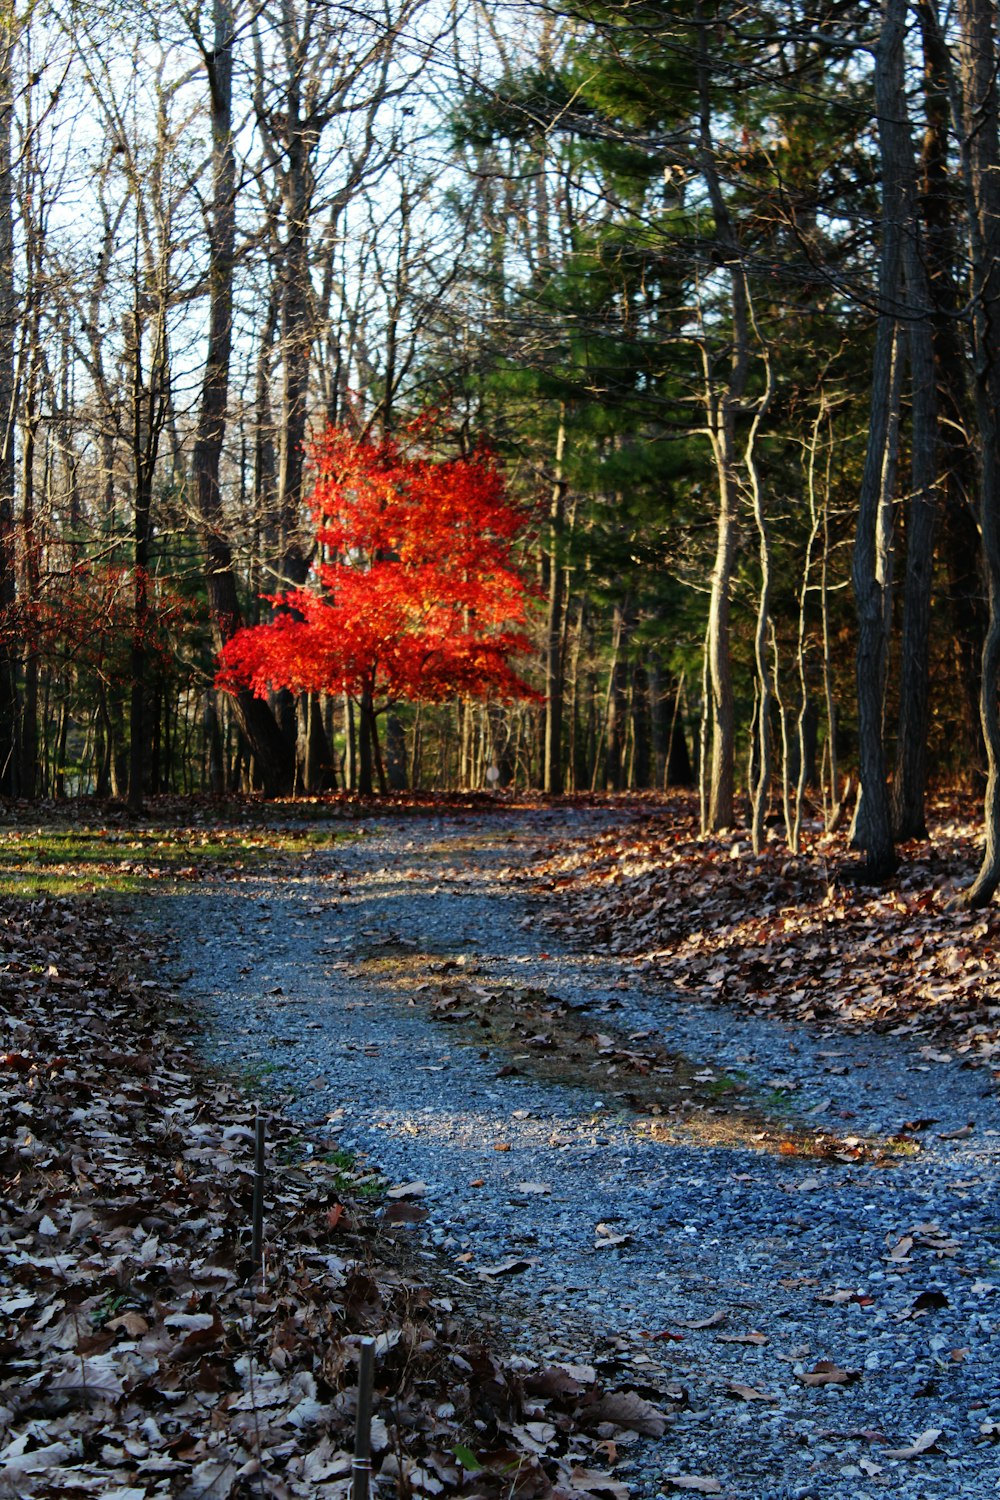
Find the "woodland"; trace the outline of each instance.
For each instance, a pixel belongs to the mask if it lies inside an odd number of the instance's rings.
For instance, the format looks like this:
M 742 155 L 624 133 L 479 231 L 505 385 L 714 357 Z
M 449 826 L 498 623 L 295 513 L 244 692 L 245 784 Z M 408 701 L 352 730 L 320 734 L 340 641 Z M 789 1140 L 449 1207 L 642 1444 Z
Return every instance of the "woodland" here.
M 965 899 L 984 905 L 1000 882 L 1000 463 L 997 302 L 1000 227 L 995 6 L 987 0 L 850 3 L 532 4 L 383 0 L 376 4 L 38 4 L 5 12 L 0 65 L 0 788 L 8 798 L 143 797 L 234 789 L 272 794 L 495 787 L 561 793 L 698 785 L 704 833 L 746 822 L 756 851 L 775 827 L 796 853 L 804 817 L 850 818 L 868 877 L 891 874 L 900 842 L 925 835 L 927 785 L 956 786 L 984 799 L 984 860 Z M 312 608 L 321 613 L 323 642 L 302 636 Z M 286 651 L 261 669 L 261 640 Z
M 361 1336 L 379 1336 L 374 1483 L 384 1495 L 616 1500 L 673 1490 L 771 1500 L 780 1463 L 813 1462 L 798 1429 L 760 1482 L 761 1435 L 778 1411 L 821 1427 L 815 1493 L 860 1495 L 845 1459 L 898 1494 L 957 1495 L 958 1474 L 996 1476 L 1000 1391 L 981 1300 L 997 1292 L 993 1184 L 1000 997 L 1000 819 L 1000 17 L 994 0 L 620 0 L 118 0 L 23 0 L 0 16 L 0 1335 L 0 1495 L 346 1500 Z M 225 944 L 207 928 L 189 974 L 174 963 L 197 889 L 246 894 L 236 1040 L 266 1006 L 268 1068 L 297 976 L 262 989 L 270 910 L 288 906 L 275 951 L 343 985 L 344 1011 L 391 1031 L 403 1003 L 469 1048 L 441 1085 L 452 1100 L 476 1065 L 511 1105 L 526 1078 L 595 1092 L 594 1164 L 610 1119 L 701 1157 L 708 1220 L 749 1183 L 733 1237 L 768 1245 L 773 1308 L 883 1320 L 899 1357 L 861 1369 L 859 1344 L 786 1354 L 779 1319 L 678 1304 L 635 1359 L 605 1318 L 581 1364 L 524 1294 L 525 1360 L 494 1335 L 500 1279 L 528 1274 L 534 1256 L 441 1251 L 441 1203 L 337 1144 L 335 1113 L 295 1115 L 330 1082 L 309 1072 L 288 1088 L 206 1062 L 207 1011 L 186 984 Z M 821 1037 L 822 1093 L 737 1076 L 633 1018 L 648 990 L 682 1014 L 757 1027 L 786 1062 Z M 535 962 L 614 966 L 610 998 L 585 1017 L 573 991 L 497 985 L 464 947 L 464 899 L 476 881 Z M 891 1064 L 865 1075 L 894 1111 L 875 1134 L 856 1119 L 841 1045 L 882 1042 Z M 427 893 L 456 904 L 445 953 L 398 929 L 400 909 Z M 780 1260 L 807 1243 L 804 1202 L 826 1213 L 836 1272 Z M 343 939 L 367 860 L 392 894 Z M 668 1467 L 642 1490 L 628 1445 L 668 1435 Z M 633 1229 L 588 1224 L 586 1255 L 624 1258 Z M 927 1390 L 912 1391 L 920 1317 L 938 1340 Z M 249 1225 L 267 1180 L 263 1259 Z M 758 1209 L 769 1181 L 779 1208 L 761 1230 Z M 267 1168 L 252 1153 L 266 1114 Z

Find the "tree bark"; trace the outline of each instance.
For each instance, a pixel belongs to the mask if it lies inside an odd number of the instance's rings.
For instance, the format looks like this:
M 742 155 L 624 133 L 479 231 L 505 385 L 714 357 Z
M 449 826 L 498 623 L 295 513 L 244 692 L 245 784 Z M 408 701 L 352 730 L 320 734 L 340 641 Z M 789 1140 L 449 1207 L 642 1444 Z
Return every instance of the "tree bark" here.
M 893 836 L 898 840 L 927 837 L 924 807 L 927 767 L 929 654 L 935 533 L 938 505 L 938 394 L 932 318 L 933 306 L 917 207 L 917 183 L 904 95 L 901 100 L 905 154 L 903 162 L 907 228 L 903 241 L 903 272 L 908 308 L 907 324 L 911 394 L 911 491 L 906 524 L 906 570 L 901 648 L 899 714 L 892 798 Z
M 561 555 L 565 489 L 562 473 L 562 463 L 566 436 L 564 415 L 561 412 L 556 442 L 555 471 L 549 513 L 548 593 L 544 653 L 545 687 L 545 720 L 543 788 L 546 793 L 557 795 L 563 791 L 562 729 L 563 723 L 563 619 L 565 608 L 565 572 Z
M 236 222 L 236 174 L 232 114 L 233 18 L 228 0 L 214 0 L 214 46 L 203 53 L 209 82 L 212 123 L 213 199 L 209 235 L 209 276 L 210 298 L 208 346 L 192 465 L 196 504 L 206 556 L 206 584 L 216 649 L 221 648 L 242 624 L 230 545 L 226 535 L 220 484 L 220 466 L 226 427 L 232 339 L 233 284 Z M 288 748 L 267 704 L 244 689 L 232 696 L 233 716 L 250 747 L 257 776 L 266 795 L 277 795 L 290 790 L 294 770 Z
M 977 481 L 974 445 L 966 438 L 971 424 L 969 379 L 962 339 L 962 304 L 966 296 L 964 255 L 959 249 L 955 225 L 962 211 L 962 190 L 952 166 L 952 100 L 956 93 L 953 56 L 943 36 L 936 0 L 917 0 L 923 51 L 922 103 L 925 126 L 921 156 L 920 206 L 924 229 L 924 247 L 933 313 L 933 340 L 941 421 L 938 433 L 940 489 L 940 549 L 947 573 L 955 668 L 960 688 L 966 759 L 980 794 L 984 788 L 986 771 L 979 708 L 981 654 L 987 626 L 986 594 L 975 504 Z
M 904 205 L 900 118 L 903 86 L 903 46 L 906 0 L 883 0 L 881 33 L 876 55 L 876 106 L 879 120 L 883 194 L 881 244 L 878 281 L 879 304 L 872 371 L 869 436 L 861 485 L 852 572 L 858 622 L 857 675 L 859 733 L 859 764 L 864 810 L 859 829 L 864 848 L 866 874 L 873 880 L 884 880 L 896 867 L 883 739 L 883 690 L 886 656 L 885 593 L 877 575 L 876 532 L 889 427 L 894 339 L 899 296 Z
M 1000 143 L 996 71 L 997 23 L 995 0 L 958 0 L 963 104 L 963 153 L 972 241 L 972 286 L 975 401 L 981 447 L 981 527 L 989 590 L 989 622 L 983 650 L 980 709 L 987 759 L 987 781 L 984 810 L 985 844 L 980 870 L 963 897 L 971 908 L 987 905 L 1000 884 L 1000 715 L 997 698 L 1000 687 Z
M 14 258 L 14 175 L 12 151 L 14 97 L 13 58 L 19 27 L 13 4 L 8 4 L 0 27 L 0 615 L 12 622 L 16 588 L 15 523 L 15 403 L 16 399 L 15 348 L 19 311 L 15 281 Z M 10 796 L 18 794 L 17 699 L 16 674 L 17 652 L 8 628 L 0 634 L 0 795 Z
M 759 855 L 765 843 L 765 821 L 768 805 L 772 772 L 772 668 L 768 651 L 774 651 L 771 626 L 772 547 L 769 524 L 765 509 L 756 451 L 756 443 L 761 423 L 769 406 L 773 389 L 773 372 L 769 356 L 765 353 L 766 385 L 752 420 L 745 450 L 745 462 L 749 480 L 759 544 L 760 580 L 754 646 L 757 677 L 758 711 L 756 730 L 756 775 L 751 787 L 751 833 L 753 852 Z M 775 660 L 774 671 L 776 677 L 777 665 Z
M 720 257 L 729 282 L 732 323 L 729 368 L 723 390 L 717 389 L 705 330 L 701 336 L 705 385 L 706 411 L 718 482 L 718 505 L 715 558 L 711 578 L 707 647 L 711 759 L 707 782 L 707 807 L 703 815 L 703 831 L 719 832 L 735 823 L 735 708 L 731 654 L 731 589 L 737 549 L 739 488 L 736 422 L 746 392 L 749 369 L 749 314 L 742 254 L 720 180 L 712 131 L 712 113 L 709 23 L 698 5 L 698 161 L 712 211 Z

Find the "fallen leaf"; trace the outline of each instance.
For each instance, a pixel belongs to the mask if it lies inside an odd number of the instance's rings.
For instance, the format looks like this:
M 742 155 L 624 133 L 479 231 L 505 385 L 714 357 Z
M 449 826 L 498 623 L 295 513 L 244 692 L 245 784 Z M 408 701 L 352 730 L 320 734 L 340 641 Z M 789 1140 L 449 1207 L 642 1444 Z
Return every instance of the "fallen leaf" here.
M 504 1275 L 522 1272 L 529 1269 L 537 1263 L 537 1258 L 511 1256 L 498 1263 L 476 1267 L 475 1272 L 482 1277 L 493 1278 Z
M 109 1321 L 104 1327 L 110 1332 L 125 1332 L 129 1338 L 138 1338 L 149 1331 L 149 1325 L 144 1317 L 137 1313 L 129 1311 Z
M 36 1448 L 29 1452 L 14 1451 L 27 1442 L 27 1434 L 11 1443 L 0 1455 L 0 1480 L 8 1484 L 27 1474 L 38 1474 L 61 1466 L 79 1451 L 75 1445 L 59 1442 Z
M 630 1239 L 630 1235 L 626 1233 L 616 1233 L 609 1224 L 601 1222 L 595 1226 L 595 1248 L 599 1249 L 617 1246 L 628 1243 Z
M 849 1371 L 841 1368 L 831 1361 L 823 1360 L 817 1362 L 812 1371 L 803 1374 L 798 1377 L 801 1383 L 813 1387 L 848 1384 L 860 1378 L 860 1370 Z
M 722 1494 L 722 1487 L 718 1480 L 712 1476 L 692 1475 L 679 1476 L 671 1475 L 663 1476 L 663 1482 L 677 1489 L 712 1495 Z
M 418 1198 L 424 1196 L 428 1190 L 426 1182 L 419 1180 L 401 1184 L 388 1189 L 386 1195 L 390 1199 L 397 1200 Z
M 703 1329 L 719 1325 L 726 1321 L 727 1314 L 723 1310 L 718 1310 L 701 1319 L 691 1319 L 675 1318 L 674 1322 L 679 1326 L 694 1330 Z
M 422 1222 L 429 1217 L 429 1210 L 419 1204 L 402 1201 L 398 1201 L 387 1205 L 383 1213 L 383 1222 L 390 1224 L 414 1224 Z
M 577 1466 L 571 1470 L 568 1477 L 573 1489 L 582 1493 L 603 1496 L 610 1496 L 614 1500 L 629 1500 L 630 1492 L 629 1487 L 606 1473 Z
M 917 1457 L 934 1448 L 943 1433 L 943 1429 L 927 1429 L 908 1447 L 896 1449 L 887 1449 L 883 1452 L 885 1457 L 896 1459 L 909 1459 Z
M 623 1391 L 608 1394 L 586 1408 L 586 1417 L 593 1422 L 606 1422 L 653 1437 L 662 1437 L 670 1419 L 657 1407 L 634 1391 Z
M 726 1387 L 726 1392 L 748 1402 L 760 1401 L 767 1402 L 776 1402 L 779 1398 L 764 1392 L 754 1387 L 737 1382 L 731 1380 Z
M 110 1355 L 101 1355 L 91 1359 L 79 1359 L 69 1368 L 54 1377 L 49 1386 L 50 1390 L 79 1397 L 82 1401 L 99 1401 L 112 1400 L 124 1392 L 121 1376 Z
M 191 1483 L 180 1491 L 178 1500 L 228 1500 L 237 1481 L 239 1465 L 230 1455 L 224 1454 L 208 1458 L 197 1465 L 191 1474 Z

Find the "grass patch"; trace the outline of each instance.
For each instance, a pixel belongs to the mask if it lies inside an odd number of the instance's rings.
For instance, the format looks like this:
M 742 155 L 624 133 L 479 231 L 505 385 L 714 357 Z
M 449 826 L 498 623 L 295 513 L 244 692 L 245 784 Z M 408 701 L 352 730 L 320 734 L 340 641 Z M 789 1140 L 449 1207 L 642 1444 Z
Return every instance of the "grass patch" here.
M 293 866 L 360 834 L 316 826 L 275 828 L 238 826 L 180 827 L 151 822 L 126 828 L 57 823 L 28 827 L 10 826 L 0 829 L 0 895 L 21 898 L 140 894 L 154 881 L 168 887 L 227 872 L 246 873 Z
M 361 1167 L 355 1153 L 340 1148 L 323 1156 L 322 1161 L 334 1169 L 333 1186 L 340 1195 L 364 1201 L 380 1200 L 384 1196 L 385 1180 L 379 1173 Z

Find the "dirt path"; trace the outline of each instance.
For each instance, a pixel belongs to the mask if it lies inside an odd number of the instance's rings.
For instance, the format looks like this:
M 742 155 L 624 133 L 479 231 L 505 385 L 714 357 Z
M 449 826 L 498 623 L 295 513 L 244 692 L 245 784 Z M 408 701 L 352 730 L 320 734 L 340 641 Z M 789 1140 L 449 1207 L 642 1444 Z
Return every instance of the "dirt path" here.
M 983 1072 L 936 1064 L 903 1039 L 833 1037 L 686 1004 L 646 989 L 622 968 L 565 949 L 541 927 L 517 879 L 538 849 L 606 824 L 609 812 L 546 808 L 531 812 L 371 823 L 362 839 L 306 861 L 300 879 L 249 878 L 174 897 L 166 910 L 208 1025 L 207 1050 L 217 1060 L 287 1097 L 304 1124 L 373 1159 L 396 1184 L 421 1181 L 428 1219 L 413 1231 L 447 1257 L 457 1299 L 467 1284 L 490 1289 L 499 1323 L 516 1347 L 629 1373 L 633 1387 L 673 1416 L 665 1436 L 630 1446 L 623 1477 L 641 1497 L 671 1490 L 669 1475 L 716 1476 L 722 1494 L 747 1500 L 981 1497 L 1000 1489 L 1000 1239 L 995 1212 L 1000 1117 Z M 776 1139 L 804 1140 L 820 1118 L 847 1158 L 784 1154 Z M 924 1118 L 926 1149 L 912 1158 L 862 1148 Z M 552 1054 L 551 1030 L 562 1023 L 579 1039 L 577 1062 Z M 542 1022 L 535 1038 L 521 1025 L 483 1027 L 479 1013 L 489 1010 Z M 625 1100 L 647 1105 L 653 1083 L 672 1098 L 661 1115 L 636 1113 Z M 638 1082 L 628 1074 L 628 1049 L 655 1053 Z M 900 1457 L 919 1438 L 928 1450 Z

